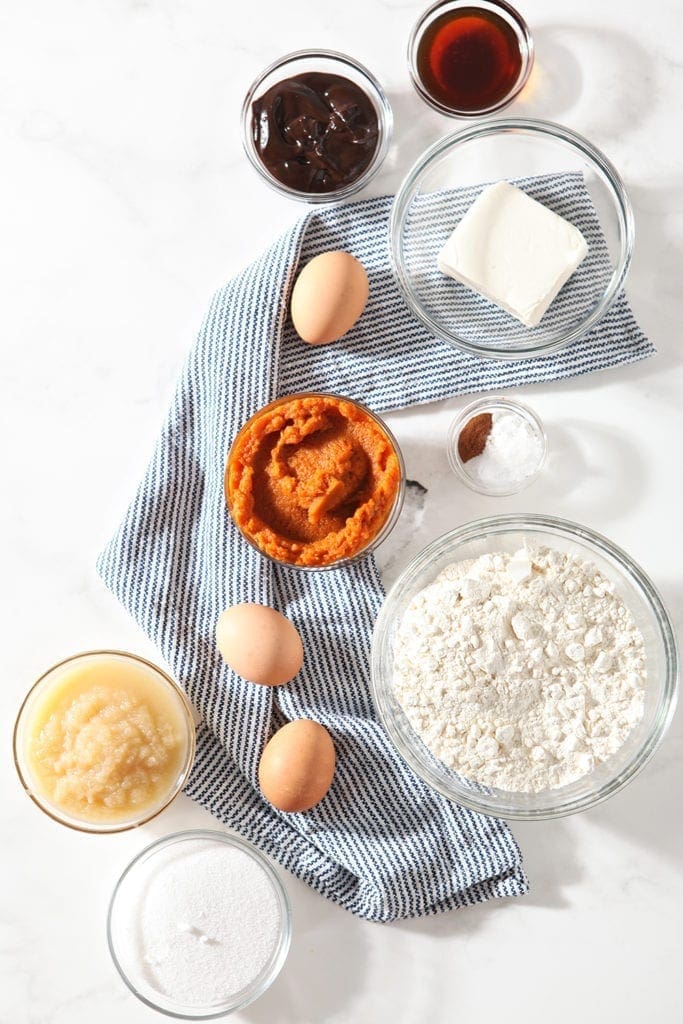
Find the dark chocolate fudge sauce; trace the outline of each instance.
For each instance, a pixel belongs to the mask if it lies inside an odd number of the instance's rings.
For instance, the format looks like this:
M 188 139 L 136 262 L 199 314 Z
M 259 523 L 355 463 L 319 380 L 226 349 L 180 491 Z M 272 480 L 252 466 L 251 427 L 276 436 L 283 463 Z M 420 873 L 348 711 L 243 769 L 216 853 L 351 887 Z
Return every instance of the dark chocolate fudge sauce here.
M 361 88 L 348 79 L 332 74 L 309 72 L 279 82 L 253 102 L 253 129 L 256 151 L 268 171 L 281 183 L 300 192 L 313 193 L 328 193 L 337 191 L 357 180 L 369 166 L 377 148 L 379 139 L 378 117 L 370 98 Z

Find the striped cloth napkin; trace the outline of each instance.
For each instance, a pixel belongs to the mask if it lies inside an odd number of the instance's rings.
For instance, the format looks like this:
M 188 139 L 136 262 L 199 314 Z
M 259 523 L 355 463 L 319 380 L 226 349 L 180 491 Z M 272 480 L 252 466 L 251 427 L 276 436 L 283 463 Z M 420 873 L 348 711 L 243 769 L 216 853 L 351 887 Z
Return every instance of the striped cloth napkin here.
M 369 639 L 384 592 L 373 556 L 340 570 L 306 573 L 274 565 L 259 556 L 241 537 L 229 519 L 223 496 L 224 461 L 231 441 L 246 419 L 274 397 L 301 390 L 335 391 L 360 400 L 379 411 L 472 391 L 562 377 L 645 358 L 652 351 L 622 296 L 596 332 L 570 349 L 546 358 L 506 363 L 477 360 L 431 337 L 405 308 L 390 271 L 387 240 L 390 196 L 311 212 L 215 296 L 184 369 L 150 464 L 123 522 L 97 562 L 102 578 L 158 647 L 200 715 L 196 763 L 186 791 L 225 824 L 238 831 L 320 893 L 362 917 L 378 921 L 429 914 L 496 897 L 519 895 L 528 889 L 517 845 L 505 822 L 473 813 L 434 794 L 409 771 L 377 721 L 369 690 Z M 366 313 L 341 343 L 320 349 L 302 344 L 287 321 L 288 299 L 298 266 L 319 252 L 339 247 L 355 254 L 367 268 L 371 291 Z M 302 717 L 317 719 L 331 731 L 339 759 L 330 794 L 315 808 L 303 814 L 282 814 L 262 799 L 257 782 L 258 759 L 269 734 L 286 721 Z M 305 666 L 292 684 L 272 690 L 238 678 L 221 660 L 214 641 L 215 622 L 226 607 L 247 600 L 277 607 L 295 623 L 304 640 Z

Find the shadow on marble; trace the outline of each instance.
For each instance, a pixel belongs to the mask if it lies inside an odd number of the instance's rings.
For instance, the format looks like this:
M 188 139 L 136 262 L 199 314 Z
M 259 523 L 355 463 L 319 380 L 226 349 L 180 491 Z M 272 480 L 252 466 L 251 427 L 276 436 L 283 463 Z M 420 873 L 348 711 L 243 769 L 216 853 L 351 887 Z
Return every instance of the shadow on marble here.
M 286 1024 L 304 1019 L 302 1015 L 305 1005 L 305 1020 L 325 1022 L 334 1019 L 358 1020 L 353 1007 L 355 994 L 363 990 L 367 968 L 367 930 L 371 925 L 329 902 L 303 884 L 296 884 L 288 878 L 288 889 L 294 897 L 292 943 L 285 968 L 269 990 L 254 1004 L 240 1013 L 239 1019 L 252 1024 Z
M 635 366 L 639 381 L 643 381 L 661 398 L 671 400 L 678 408 L 680 396 L 670 371 L 681 366 L 683 354 L 680 342 L 680 324 L 683 317 L 683 293 L 680 286 L 680 268 L 683 261 L 683 249 L 676 237 L 672 212 L 683 209 L 683 186 L 678 178 L 655 186 L 632 185 L 627 181 L 627 188 L 633 204 L 636 227 L 636 240 L 633 262 L 627 282 L 627 292 L 631 298 L 639 323 L 658 349 L 657 356 Z
M 637 448 L 619 429 L 618 425 L 611 427 L 586 420 L 568 420 L 554 421 L 549 418 L 545 424 L 549 448 L 548 461 L 537 481 L 529 489 L 534 506 L 563 516 L 562 504 L 571 497 L 572 518 L 589 523 L 598 519 L 602 522 L 617 520 L 640 504 L 647 492 L 648 480 L 648 469 Z M 578 442 L 579 436 L 583 441 L 583 448 Z
M 530 881 L 530 891 L 523 899 L 525 905 L 546 908 L 562 908 L 572 905 L 566 893 L 581 881 L 584 873 L 576 851 L 572 828 L 564 818 L 537 822 L 509 822 L 522 851 L 524 868 Z
M 669 733 L 651 762 L 627 788 L 603 805 L 588 812 L 595 825 L 638 844 L 648 854 L 655 850 L 680 868 L 683 861 L 683 830 L 679 810 L 683 801 L 683 776 L 680 769 L 680 752 L 683 741 L 683 719 L 679 715 L 674 717 Z
M 680 868 L 683 863 L 683 819 L 679 811 L 683 803 L 683 774 L 681 767 L 683 744 L 683 714 L 680 707 L 674 716 L 667 734 L 650 762 L 626 788 L 604 804 L 588 812 L 593 823 L 599 827 L 639 844 L 648 853 L 655 850 L 664 855 Z M 679 581 L 661 582 L 661 593 L 670 614 L 675 632 L 679 640 L 683 633 L 683 587 Z
M 549 25 L 532 26 L 536 53 L 536 64 L 526 88 L 511 111 L 519 115 L 556 119 L 571 108 L 580 97 L 589 103 L 590 117 L 582 133 L 602 144 L 604 140 L 619 139 L 639 125 L 646 117 L 651 107 L 652 85 L 656 66 L 652 57 L 632 35 L 605 25 L 599 26 L 561 23 Z M 594 83 L 582 74 L 581 67 L 589 65 L 579 59 L 587 52 L 594 56 L 590 66 L 598 69 L 598 78 Z M 601 88 L 595 95 L 587 95 L 592 83 Z
M 626 292 L 639 325 L 657 348 L 657 353 L 652 357 L 637 363 L 553 382 L 552 389 L 559 392 L 575 391 L 578 382 L 582 389 L 603 388 L 605 381 L 645 388 L 659 399 L 678 409 L 680 402 L 680 389 L 673 371 L 683 364 L 683 349 L 680 343 L 680 324 L 683 319 L 683 292 L 680 286 L 680 268 L 683 262 L 683 250 L 675 237 L 675 221 L 671 212 L 683 208 L 683 187 L 678 178 L 655 186 L 633 185 L 627 179 L 626 186 L 633 205 L 636 228 L 636 238 L 633 261 L 626 284 Z
M 564 27 L 542 25 L 537 27 L 532 27 L 535 51 L 535 60 L 531 75 L 524 89 L 511 110 L 518 115 L 556 120 L 577 102 L 583 90 L 583 78 L 580 64 L 575 53 L 566 44 Z

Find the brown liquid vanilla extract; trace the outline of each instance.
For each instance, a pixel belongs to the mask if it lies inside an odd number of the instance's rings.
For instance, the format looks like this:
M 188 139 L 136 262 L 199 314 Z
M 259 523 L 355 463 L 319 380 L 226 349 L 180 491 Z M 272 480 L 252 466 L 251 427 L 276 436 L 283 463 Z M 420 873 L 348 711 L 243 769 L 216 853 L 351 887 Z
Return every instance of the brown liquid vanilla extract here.
M 494 12 L 473 6 L 449 11 L 434 19 L 425 30 L 419 43 L 416 56 L 416 67 L 423 87 L 437 103 L 453 111 L 474 112 L 494 107 L 505 99 L 518 81 L 523 62 L 518 35 L 511 24 Z

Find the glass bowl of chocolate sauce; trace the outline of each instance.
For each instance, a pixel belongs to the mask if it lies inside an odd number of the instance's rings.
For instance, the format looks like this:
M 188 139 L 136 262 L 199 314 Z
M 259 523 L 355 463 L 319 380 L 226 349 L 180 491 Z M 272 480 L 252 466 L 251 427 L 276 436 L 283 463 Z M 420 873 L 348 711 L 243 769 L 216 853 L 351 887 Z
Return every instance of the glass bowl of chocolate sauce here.
M 408 45 L 408 64 L 414 87 L 427 103 L 444 114 L 459 117 L 474 117 L 500 110 L 511 102 L 523 88 L 531 72 L 534 56 L 533 40 L 527 24 L 518 12 L 504 0 L 439 0 L 422 15 L 412 30 Z
M 367 69 L 351 58 L 334 50 L 296 51 L 279 59 L 263 71 L 249 89 L 242 107 L 243 144 L 249 160 L 265 181 L 281 194 L 311 203 L 333 202 L 348 197 L 363 188 L 379 169 L 390 144 L 393 118 L 390 105 L 381 85 Z

